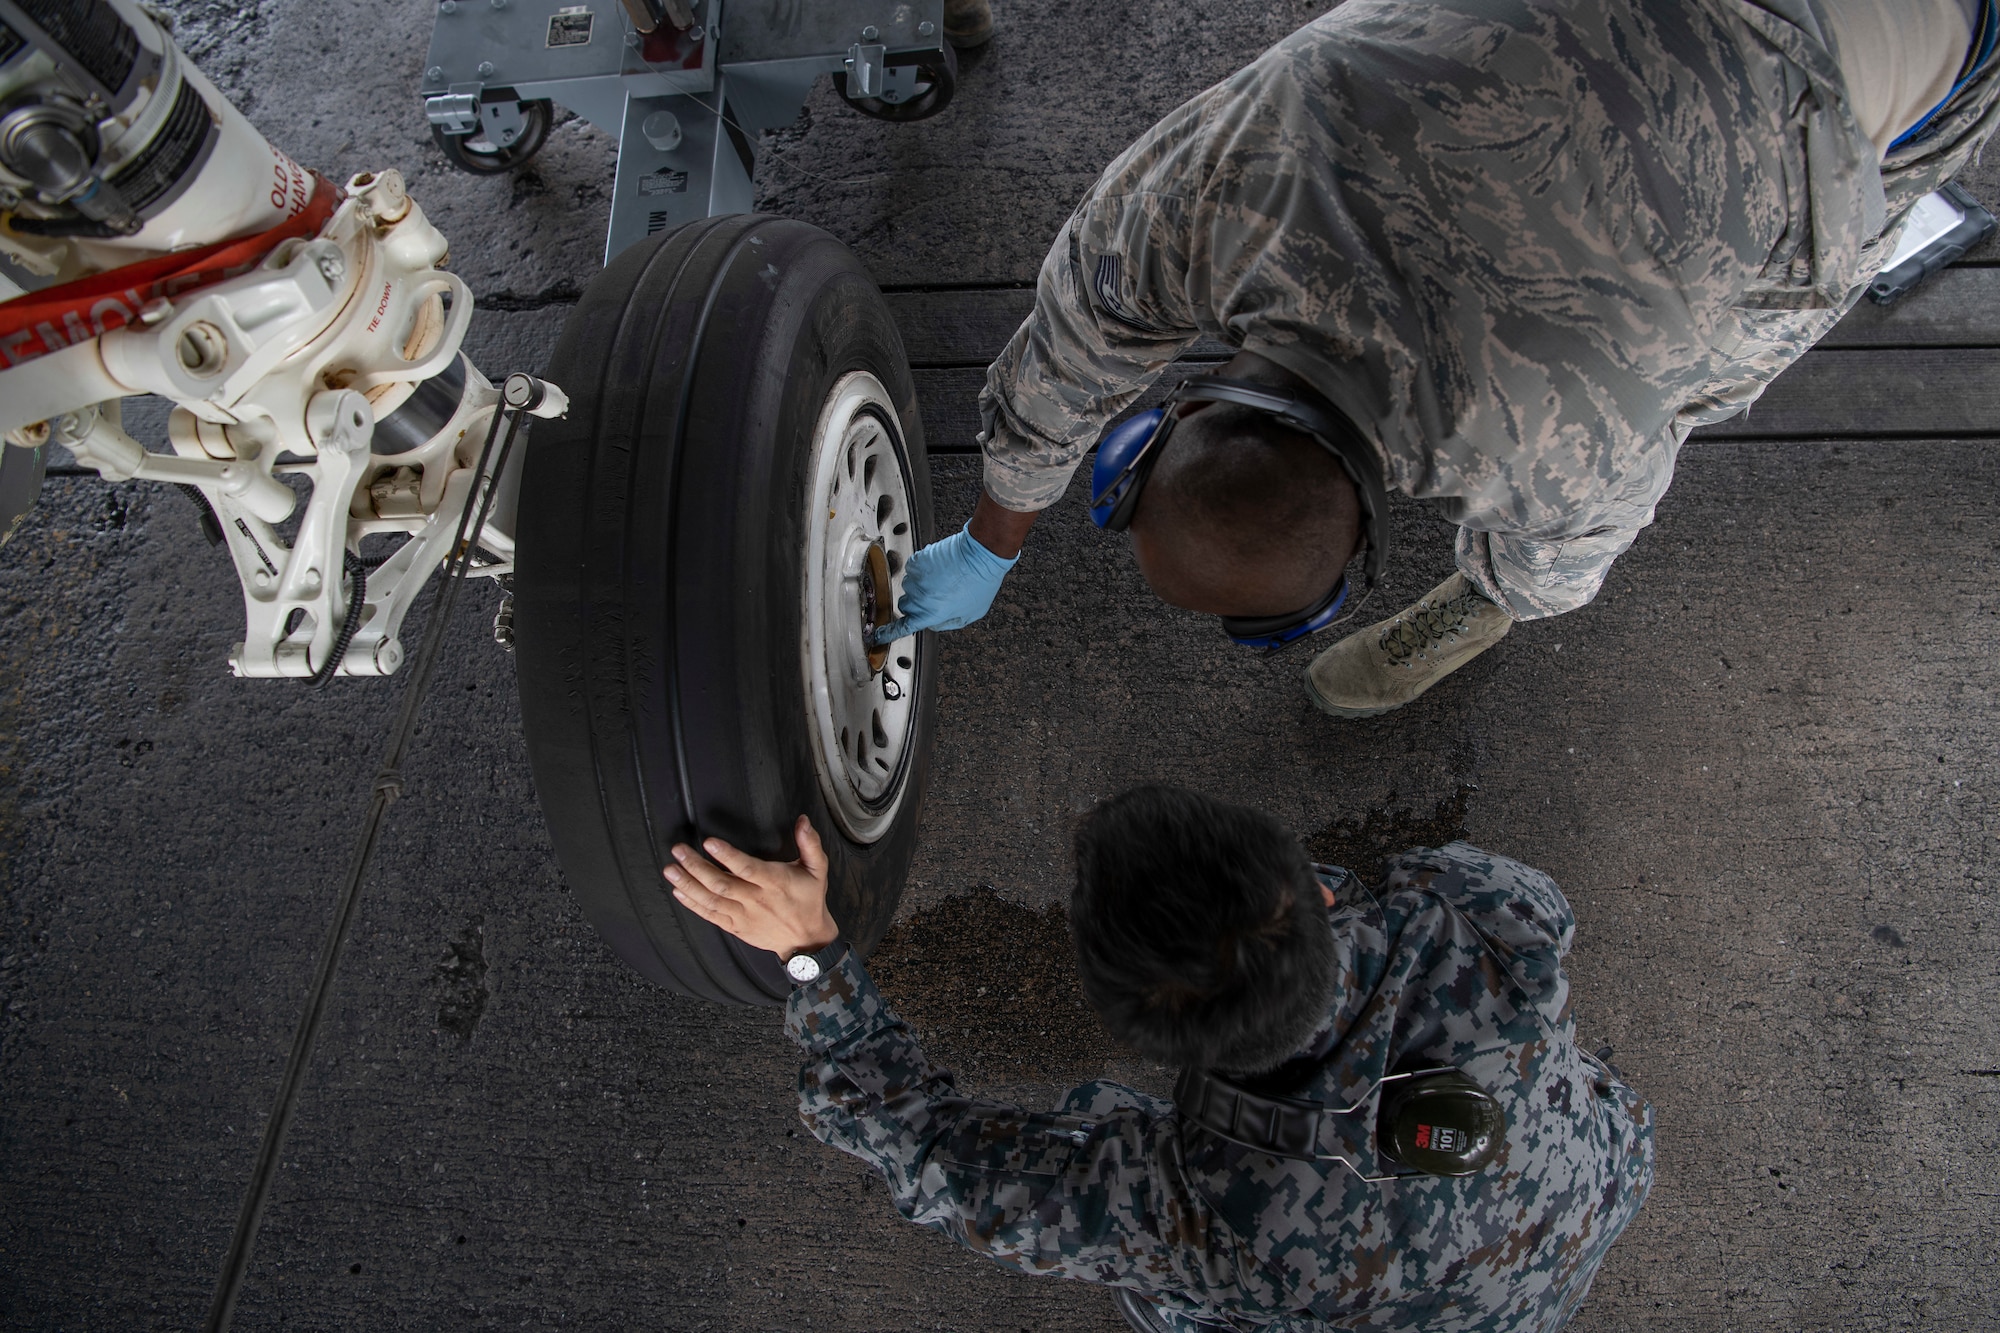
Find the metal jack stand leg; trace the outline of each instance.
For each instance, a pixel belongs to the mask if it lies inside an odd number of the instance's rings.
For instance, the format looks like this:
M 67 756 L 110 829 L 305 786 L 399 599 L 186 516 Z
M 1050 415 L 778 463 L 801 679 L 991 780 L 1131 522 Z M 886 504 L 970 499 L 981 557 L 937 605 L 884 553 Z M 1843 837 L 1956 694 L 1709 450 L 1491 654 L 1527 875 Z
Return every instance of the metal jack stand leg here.
M 485 173 L 519 164 L 539 145 L 550 103 L 561 104 L 620 140 L 605 259 L 646 236 L 709 216 L 750 211 L 757 135 L 795 121 L 814 80 L 830 74 L 843 98 L 865 115 L 896 121 L 922 119 L 945 108 L 956 84 L 956 58 L 942 35 L 943 0 L 606 0 L 556 7 L 547 0 L 440 0 L 422 86 L 427 116 L 448 157 L 467 170 Z

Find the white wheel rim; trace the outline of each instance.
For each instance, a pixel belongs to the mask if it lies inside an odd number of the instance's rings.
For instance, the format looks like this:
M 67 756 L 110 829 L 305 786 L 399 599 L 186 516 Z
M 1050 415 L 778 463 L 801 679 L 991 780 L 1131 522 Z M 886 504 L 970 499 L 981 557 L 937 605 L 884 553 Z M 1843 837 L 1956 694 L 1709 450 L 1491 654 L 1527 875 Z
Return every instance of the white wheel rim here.
M 836 383 L 819 417 L 813 437 L 804 578 L 802 664 L 812 720 L 813 753 L 822 793 L 848 839 L 864 845 L 878 840 L 892 824 L 903 800 L 922 660 L 915 635 L 892 642 L 882 672 L 871 672 L 863 632 L 866 556 L 871 545 L 881 545 L 888 560 L 893 594 L 900 599 L 904 568 L 917 540 L 908 480 L 898 444 L 903 433 L 883 384 L 867 372 L 852 372 Z

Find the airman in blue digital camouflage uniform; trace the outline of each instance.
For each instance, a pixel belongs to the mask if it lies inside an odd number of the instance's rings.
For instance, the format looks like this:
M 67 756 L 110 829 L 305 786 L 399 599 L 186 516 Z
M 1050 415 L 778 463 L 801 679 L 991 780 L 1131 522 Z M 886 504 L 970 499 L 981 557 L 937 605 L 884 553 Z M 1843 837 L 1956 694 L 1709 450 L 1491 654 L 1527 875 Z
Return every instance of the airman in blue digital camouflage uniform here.
M 1348 0 L 1172 112 L 1109 165 L 1057 236 L 1041 269 L 1035 309 L 991 368 L 983 391 L 985 488 L 969 525 L 911 558 L 894 633 L 955 628 L 983 616 L 1039 511 L 1055 502 L 1100 434 L 1202 336 L 1238 350 L 1220 373 L 1325 402 L 1387 488 L 1425 501 L 1459 527 L 1455 574 L 1411 607 L 1333 645 L 1307 673 L 1312 698 L 1335 716 L 1375 715 L 1405 704 L 1525 620 L 1583 607 L 1655 512 L 1691 429 L 1739 414 L 1853 306 L 1893 249 L 1910 206 L 1956 174 L 1996 125 L 2000 72 L 1994 0 Z M 1307 436 L 1243 404 L 1184 401 L 1130 522 L 1135 557 L 1155 592 L 1171 604 L 1228 617 L 1315 623 L 1364 531 L 1350 478 Z
M 825 906 L 826 859 L 809 824 L 799 820 L 797 863 L 759 862 L 718 841 L 677 849 L 667 873 L 681 902 L 709 921 L 785 958 L 795 982 L 786 1028 L 805 1052 L 800 1114 L 820 1139 L 879 1168 L 901 1214 L 1019 1271 L 1109 1284 L 1136 1329 L 1549 1330 L 1579 1308 L 1612 1243 L 1643 1204 L 1654 1172 L 1650 1109 L 1611 1069 L 1578 1047 L 1562 965 L 1575 925 L 1564 895 L 1543 873 L 1461 843 L 1391 857 L 1373 886 L 1342 869 L 1310 866 L 1294 838 L 1266 816 L 1173 788 L 1140 788 L 1099 805 L 1079 826 L 1072 926 L 1085 993 L 1112 1035 L 1165 1064 L 1209 1071 L 1259 1095 L 1344 1109 L 1370 1100 L 1384 1076 L 1438 1065 L 1457 1070 L 1496 1105 L 1504 1126 L 1488 1166 L 1459 1178 L 1402 1172 L 1366 1116 L 1323 1116 L 1311 1151 L 1349 1164 L 1250 1148 L 1196 1122 L 1189 1108 L 1105 1081 L 1077 1087 L 1055 1110 L 1035 1112 L 967 1096 L 931 1061 L 843 942 Z

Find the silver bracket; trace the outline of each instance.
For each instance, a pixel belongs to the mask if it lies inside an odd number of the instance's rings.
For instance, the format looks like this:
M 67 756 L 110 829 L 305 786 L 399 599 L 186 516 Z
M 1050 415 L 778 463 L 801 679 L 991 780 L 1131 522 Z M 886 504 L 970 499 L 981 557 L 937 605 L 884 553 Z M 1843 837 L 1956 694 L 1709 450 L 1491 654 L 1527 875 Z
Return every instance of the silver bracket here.
M 884 74 L 882 91 L 876 95 L 885 103 L 896 105 L 909 101 L 916 96 L 922 70 L 917 64 L 904 64 L 887 67 Z
M 741 152 L 716 108 L 725 99 L 721 92 L 697 96 L 627 98 L 605 262 L 625 247 L 649 235 L 709 216 L 752 210 L 751 161 Z
M 497 148 L 510 147 L 526 129 L 526 121 L 521 111 L 521 104 L 516 100 L 505 99 L 482 104 L 479 116 L 486 138 Z
M 849 95 L 859 97 L 880 97 L 885 81 L 887 48 L 881 44 L 864 45 L 857 43 L 850 47 L 845 63 L 845 70 Z

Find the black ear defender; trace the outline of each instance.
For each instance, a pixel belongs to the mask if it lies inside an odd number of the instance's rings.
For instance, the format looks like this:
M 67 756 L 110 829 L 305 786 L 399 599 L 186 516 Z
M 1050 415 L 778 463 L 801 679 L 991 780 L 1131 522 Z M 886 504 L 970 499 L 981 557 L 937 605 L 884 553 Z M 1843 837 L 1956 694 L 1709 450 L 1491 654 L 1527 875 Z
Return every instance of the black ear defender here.
M 1139 414 L 1105 434 L 1093 462 L 1091 516 L 1098 528 L 1124 532 L 1130 525 L 1145 484 L 1179 418 L 1179 407 L 1191 403 L 1231 403 L 1267 413 L 1286 428 L 1308 436 L 1332 454 L 1354 484 L 1362 515 L 1364 535 L 1364 597 L 1376 588 L 1385 569 L 1388 546 L 1386 487 L 1373 446 L 1343 413 L 1320 395 L 1304 387 L 1281 387 L 1219 376 L 1190 376 L 1173 390 L 1164 407 Z M 1223 618 L 1223 628 L 1236 643 L 1274 649 L 1337 623 L 1350 592 L 1344 575 L 1323 599 L 1297 612 L 1266 618 Z
M 1231 1142 L 1278 1157 L 1315 1162 L 1337 1162 L 1368 1184 L 1426 1176 L 1459 1177 L 1473 1175 L 1490 1165 L 1505 1145 L 1506 1121 L 1498 1100 L 1462 1071 L 1450 1066 L 1422 1065 L 1384 1076 L 1350 1107 L 1335 1107 L 1319 1102 L 1260 1094 L 1213 1070 L 1184 1069 L 1175 1088 L 1175 1106 L 1183 1120 Z M 1373 1137 L 1376 1156 L 1403 1170 L 1370 1174 L 1346 1153 L 1322 1149 L 1322 1130 L 1330 1119 L 1358 1116 L 1374 1103 Z
M 1475 1174 L 1491 1162 L 1504 1142 L 1506 1121 L 1497 1101 L 1459 1068 L 1433 1066 L 1410 1071 L 1404 1080 L 1384 1087 L 1374 1123 L 1377 1151 L 1391 1161 L 1424 1174 L 1453 1177 Z

